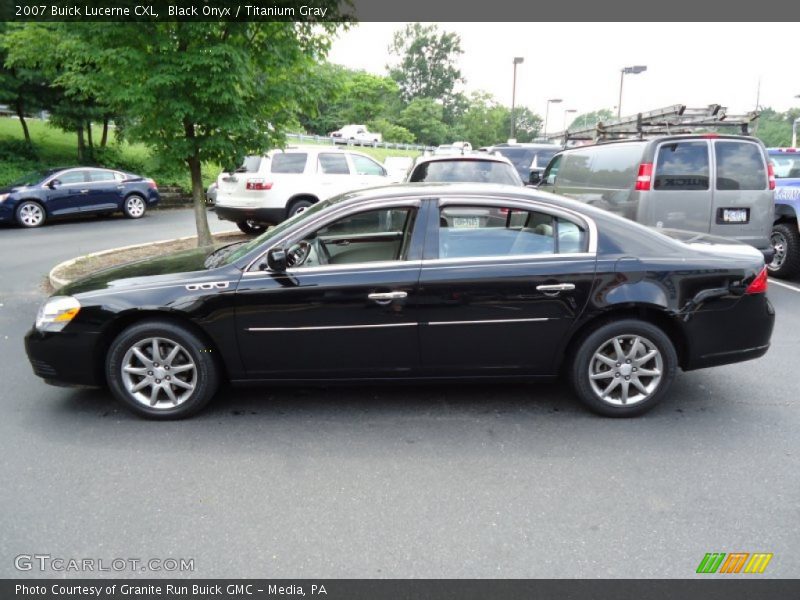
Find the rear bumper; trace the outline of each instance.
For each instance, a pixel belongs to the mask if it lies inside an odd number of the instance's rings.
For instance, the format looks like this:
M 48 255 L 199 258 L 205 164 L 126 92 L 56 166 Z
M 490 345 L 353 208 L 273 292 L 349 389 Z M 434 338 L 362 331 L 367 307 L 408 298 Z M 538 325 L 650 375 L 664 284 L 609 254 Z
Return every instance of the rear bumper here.
M 276 224 L 285 220 L 285 209 L 281 208 L 244 208 L 224 206 L 217 204 L 215 208 L 215 212 L 220 220 L 226 220 L 236 222 L 251 220 L 263 223 Z
M 744 296 L 732 308 L 720 310 L 708 310 L 695 313 L 683 326 L 687 346 L 682 366 L 685 371 L 745 361 L 761 357 L 768 351 L 775 320 L 774 308 L 764 294 Z
M 55 333 L 44 333 L 31 329 L 25 337 L 25 346 L 27 355 L 35 374 L 51 384 L 60 385 L 100 386 L 104 384 L 97 353 L 99 334 L 87 333 L 73 334 L 61 332 Z

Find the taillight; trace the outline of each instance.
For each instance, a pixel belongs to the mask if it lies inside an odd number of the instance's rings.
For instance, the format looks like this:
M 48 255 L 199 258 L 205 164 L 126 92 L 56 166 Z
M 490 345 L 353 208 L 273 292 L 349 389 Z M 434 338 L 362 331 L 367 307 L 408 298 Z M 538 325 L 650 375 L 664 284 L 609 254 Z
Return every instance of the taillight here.
M 776 181 L 775 177 L 774 168 L 772 164 L 768 162 L 768 168 L 767 170 L 768 174 L 769 190 L 774 190 L 776 187 Z
M 247 190 L 258 190 L 256 191 L 271 190 L 273 183 L 265 181 L 264 179 L 259 178 L 257 179 L 251 179 L 247 180 L 246 187 Z
M 635 186 L 635 191 L 649 191 L 651 188 L 652 173 L 653 167 L 652 163 L 643 163 L 639 165 L 639 168 Z
M 149 188 L 154 190 L 158 190 L 156 182 L 152 179 L 149 178 L 146 180 Z
M 748 286 L 745 291 L 746 294 L 755 294 L 766 293 L 768 286 L 768 273 L 765 265 L 756 277 Z

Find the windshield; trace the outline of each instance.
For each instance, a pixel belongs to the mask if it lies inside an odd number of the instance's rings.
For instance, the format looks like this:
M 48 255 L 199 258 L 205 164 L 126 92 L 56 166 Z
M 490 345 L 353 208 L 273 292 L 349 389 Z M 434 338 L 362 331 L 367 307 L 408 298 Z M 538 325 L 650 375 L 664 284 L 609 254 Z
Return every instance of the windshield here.
M 50 170 L 37 170 L 29 173 L 15 182 L 11 184 L 11 187 L 31 186 L 37 184 L 56 171 Z
M 789 178 L 800 178 L 800 153 L 796 156 L 784 155 L 773 155 L 769 157 L 774 167 L 774 174 L 776 179 Z
M 454 160 L 433 161 L 420 164 L 413 172 L 410 179 L 411 182 L 462 182 L 491 183 L 511 185 L 523 185 L 512 165 L 505 163 L 486 160 Z
M 322 210 L 331 204 L 333 199 L 319 202 L 303 211 L 296 214 L 290 218 L 271 228 L 259 236 L 237 247 L 225 257 L 223 264 L 231 264 L 266 242 L 282 233 L 298 222 Z

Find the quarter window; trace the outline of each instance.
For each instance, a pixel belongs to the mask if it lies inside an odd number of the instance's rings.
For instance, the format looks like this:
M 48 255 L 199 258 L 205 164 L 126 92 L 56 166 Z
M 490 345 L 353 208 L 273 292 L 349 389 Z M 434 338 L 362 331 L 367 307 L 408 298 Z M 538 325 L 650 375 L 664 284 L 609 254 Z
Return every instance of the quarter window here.
M 764 190 L 767 186 L 767 179 L 764 158 L 760 147 L 755 144 L 730 141 L 719 141 L 714 144 L 716 161 L 716 173 L 717 179 L 716 186 L 717 190 Z
M 325 174 L 342 174 L 346 175 L 350 174 L 349 168 L 344 154 L 323 153 L 318 156 L 319 164 L 319 171 Z
M 690 142 L 664 143 L 659 147 L 656 164 L 656 171 L 653 189 L 665 191 L 709 190 L 709 160 L 707 143 L 703 141 L 692 141 Z
M 307 160 L 307 153 L 280 153 L 273 156 L 271 160 L 271 172 L 274 173 L 300 174 L 304 172 Z
M 441 209 L 439 223 L 439 258 L 469 258 L 541 255 L 581 252 L 585 250 L 586 236 L 584 229 L 570 221 L 537 211 L 489 206 L 449 206 Z

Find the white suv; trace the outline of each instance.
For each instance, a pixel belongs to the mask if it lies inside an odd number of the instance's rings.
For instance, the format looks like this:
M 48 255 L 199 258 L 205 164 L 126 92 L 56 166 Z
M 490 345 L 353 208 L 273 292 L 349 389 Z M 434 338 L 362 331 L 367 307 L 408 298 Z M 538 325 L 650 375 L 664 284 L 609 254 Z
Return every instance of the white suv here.
M 349 191 L 389 183 L 386 169 L 377 162 L 364 154 L 327 147 L 301 147 L 270 151 L 265 156 L 248 156 L 241 167 L 232 173 L 222 173 L 217 180 L 216 213 L 220 219 L 234 221 L 244 233 L 261 233 L 271 224 L 277 224 L 321 200 Z

